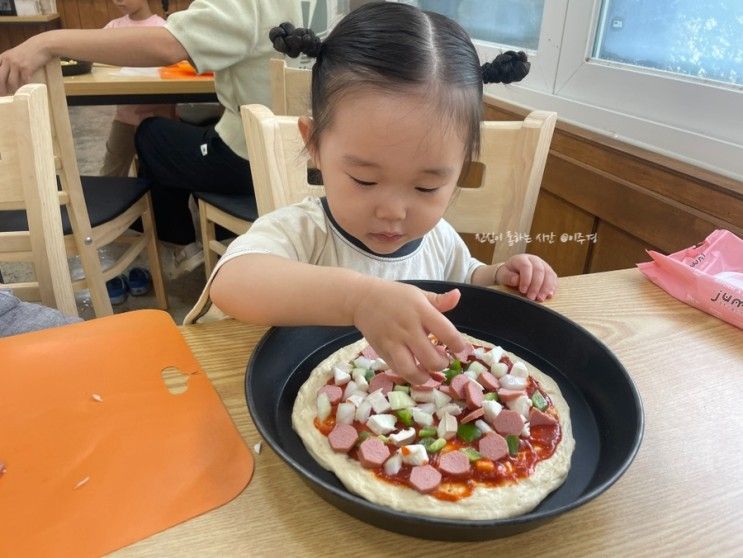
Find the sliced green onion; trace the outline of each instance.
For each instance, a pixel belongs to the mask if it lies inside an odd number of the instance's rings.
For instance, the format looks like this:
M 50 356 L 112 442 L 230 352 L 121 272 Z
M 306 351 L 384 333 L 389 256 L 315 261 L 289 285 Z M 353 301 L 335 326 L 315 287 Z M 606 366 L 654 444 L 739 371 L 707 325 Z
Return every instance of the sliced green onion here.
M 459 450 L 467 456 L 470 462 L 474 462 L 482 458 L 481 454 L 473 448 L 466 447 Z
M 412 411 L 409 409 L 402 409 L 394 412 L 395 414 L 404 426 L 409 427 L 413 425 Z
M 471 423 L 464 423 L 459 425 L 457 432 L 457 436 L 462 440 L 469 443 L 476 439 L 480 438 L 482 434 L 480 430 Z
M 444 373 L 446 378 L 445 382 L 450 383 L 453 378 L 457 375 L 461 373 L 461 371 L 451 370 L 453 369 L 448 369 L 444 371 Z
M 448 368 L 459 373 L 463 372 L 462 371 L 462 366 L 461 362 L 457 359 L 454 359 Z
M 419 430 L 418 435 L 421 438 L 433 437 L 437 435 L 437 428 L 433 427 L 424 427 Z
M 420 439 L 419 443 L 427 450 L 425 451 L 430 451 L 429 447 L 437 440 L 431 437 L 426 437 L 421 439 Z
M 377 438 L 385 444 L 388 444 L 390 441 L 388 437 L 384 435 L 377 435 Z
M 540 411 L 544 411 L 548 406 L 548 404 L 546 400 L 539 391 L 535 391 L 531 397 L 533 405 L 536 408 Z
M 499 401 L 499 398 L 496 392 L 489 392 L 484 395 L 484 400 L 497 401 Z
M 410 387 L 406 385 L 395 385 L 392 391 L 403 392 L 409 395 L 410 391 Z
M 519 445 L 520 444 L 519 437 L 515 435 L 507 435 L 506 438 L 508 449 L 510 455 L 515 457 L 518 453 Z
M 357 445 L 360 444 L 367 439 L 372 435 L 372 433 L 368 431 L 363 431 L 359 432 L 358 437 L 356 443 Z
M 367 382 L 370 382 L 375 375 L 375 372 L 372 370 L 370 369 L 365 372 L 365 378 Z
M 427 446 L 426 449 L 429 453 L 435 453 L 443 449 L 446 445 L 446 440 L 442 438 L 439 438 Z

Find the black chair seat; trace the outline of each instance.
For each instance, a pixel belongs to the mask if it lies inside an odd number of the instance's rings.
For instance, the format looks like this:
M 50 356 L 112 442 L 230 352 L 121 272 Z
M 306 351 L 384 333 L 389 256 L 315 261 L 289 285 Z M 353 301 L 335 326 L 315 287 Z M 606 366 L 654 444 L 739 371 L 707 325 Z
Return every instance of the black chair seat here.
M 251 194 L 240 195 L 232 194 L 223 194 L 207 192 L 197 192 L 193 194 L 197 199 L 201 199 L 234 217 L 247 221 L 252 222 L 258 218 L 258 214 L 255 196 Z
M 92 227 L 108 222 L 122 214 L 139 200 L 149 189 L 149 184 L 147 180 L 139 178 L 123 177 L 104 177 L 82 176 L 81 181 L 87 209 Z M 21 210 L 14 211 L 0 211 L 0 232 L 24 231 L 29 229 L 25 211 Z M 64 235 L 72 234 L 72 230 L 67 213 L 66 208 L 62 206 L 61 211 Z

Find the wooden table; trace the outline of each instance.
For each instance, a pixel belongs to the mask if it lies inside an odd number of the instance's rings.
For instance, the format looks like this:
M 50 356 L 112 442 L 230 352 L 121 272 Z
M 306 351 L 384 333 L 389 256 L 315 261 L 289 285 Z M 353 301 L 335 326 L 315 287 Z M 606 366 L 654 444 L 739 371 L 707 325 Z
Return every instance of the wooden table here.
M 644 441 L 634 463 L 620 480 L 600 497 L 531 531 L 508 538 L 479 543 L 448 543 L 415 539 L 374 528 L 337 510 L 311 491 L 265 443 L 256 460 L 255 476 L 244 492 L 227 505 L 119 551 L 116 556 L 324 556 L 426 556 L 519 556 L 740 556 L 743 539 L 743 331 L 674 300 L 634 269 L 560 279 L 557 297 L 545 304 L 587 328 L 613 350 L 632 376 L 643 399 L 646 422 Z M 182 327 L 182 332 L 222 398 L 249 447 L 260 439 L 247 411 L 243 389 L 245 367 L 249 355 L 266 328 L 226 321 Z
M 120 75 L 121 67 L 94 64 L 91 73 L 65 77 L 64 82 L 68 105 L 101 105 L 202 102 L 217 101 L 213 78 L 204 77 L 193 77 L 173 79 L 165 79 L 153 76 Z

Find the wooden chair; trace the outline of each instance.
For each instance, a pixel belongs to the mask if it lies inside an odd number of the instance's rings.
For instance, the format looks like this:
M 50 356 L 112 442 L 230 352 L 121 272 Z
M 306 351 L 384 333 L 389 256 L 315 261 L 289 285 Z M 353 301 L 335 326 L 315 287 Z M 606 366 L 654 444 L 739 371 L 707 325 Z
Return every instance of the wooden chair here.
M 256 206 L 255 196 L 251 194 L 239 195 L 229 195 L 200 192 L 194 196 L 198 199 L 199 217 L 199 224 L 205 262 L 205 272 L 208 279 L 216 263 L 217 255 L 221 256 L 226 250 L 226 246 L 217 240 L 215 223 L 237 235 L 241 234 L 248 230 L 250 223 L 263 213 Z M 270 63 L 271 88 L 273 113 L 298 116 L 309 113 L 309 98 L 311 79 L 311 70 L 288 67 L 283 59 L 272 59 Z
M 33 263 L 36 281 L 11 284 L 17 294 L 35 292 L 44 305 L 56 308 L 66 314 L 76 316 L 77 311 L 66 254 L 55 174 L 47 93 L 45 85 L 36 84 L 22 86 L 13 97 L 0 97 L 0 210 L 24 210 L 27 217 L 28 233 L 0 232 L 0 261 L 29 261 Z
M 526 236 L 529 232 L 556 119 L 555 112 L 534 111 L 522 121 L 486 121 L 481 123 L 481 154 L 469 169 L 469 174 L 481 176 L 479 187 L 460 188 L 454 197 L 444 217 L 459 233 L 484 233 L 503 234 L 504 240 L 495 244 L 493 263 L 505 260 L 510 256 L 526 251 Z M 261 215 L 283 206 L 300 201 L 308 195 L 322 195 L 322 187 L 310 185 L 307 180 L 308 157 L 294 116 L 275 116 L 270 109 L 261 105 L 241 106 L 241 114 L 245 128 L 258 211 Z M 517 240 L 509 243 L 505 240 L 509 231 L 513 233 L 525 233 L 513 237 Z M 461 181 L 471 182 L 465 175 Z
M 67 253 L 79 255 L 85 278 L 72 282 L 75 289 L 89 289 L 95 313 L 97 317 L 113 314 L 104 282 L 123 272 L 141 252 L 145 250 L 159 308 L 167 308 L 167 300 L 161 272 L 149 187 L 145 180 L 125 177 L 81 177 L 78 169 L 59 60 L 53 60 L 36 73 L 32 82 L 46 84 L 48 93 L 55 166 L 60 187 L 58 197 Z M 21 211 L 8 211 L 0 214 L 0 232 L 17 232 L 17 251 L 28 250 L 30 245 L 26 215 Z M 115 241 L 126 246 L 125 252 L 108 269 L 102 270 L 97 250 Z M 133 223 L 141 218 L 144 232 L 139 236 L 125 234 Z

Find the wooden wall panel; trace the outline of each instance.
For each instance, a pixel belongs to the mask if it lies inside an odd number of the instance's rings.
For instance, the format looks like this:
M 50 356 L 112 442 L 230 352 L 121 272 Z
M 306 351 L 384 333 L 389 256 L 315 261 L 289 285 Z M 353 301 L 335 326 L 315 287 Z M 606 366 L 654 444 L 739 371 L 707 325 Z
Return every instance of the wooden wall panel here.
M 531 230 L 531 242 L 527 248 L 527 252 L 537 255 L 549 263 L 560 277 L 585 273 L 587 260 L 593 245 L 589 235 L 593 234 L 596 220 L 594 216 L 574 205 L 573 205 L 543 189 L 538 198 Z
M 714 185 L 669 169 L 665 169 L 654 163 L 609 147 L 603 146 L 566 132 L 555 133 L 552 146 L 553 151 L 567 158 L 579 161 L 598 172 L 621 178 L 639 187 L 676 201 L 732 223 L 743 223 L 743 206 L 729 203 L 730 195 L 719 189 Z M 732 189 L 734 185 L 727 179 L 721 177 L 721 183 L 726 184 Z M 700 190 L 704 190 L 704 195 L 700 196 Z
M 632 236 L 624 231 L 605 222 L 599 222 L 596 233 L 598 241 L 593 248 L 587 272 L 591 273 L 631 267 L 640 262 L 650 261 L 650 258 L 645 251 L 651 249 L 658 251 L 657 247 L 650 246 L 644 241 Z
M 59 28 L 61 25 L 61 19 L 56 19 L 52 21 L 35 23 L 18 23 L 0 22 L 0 52 L 16 46 L 32 36 L 41 32 Z
M 548 159 L 532 230 L 532 236 L 545 224 L 557 229 L 571 226 L 577 208 L 593 220 L 597 241 L 588 246 L 582 268 L 583 272 L 590 272 L 624 268 L 647 259 L 643 249 L 653 248 L 662 252 L 673 252 L 698 242 L 716 228 L 725 228 L 743 237 L 743 184 L 726 177 L 592 133 L 561 122 L 559 116 Z M 532 246 L 530 250 L 547 259 L 557 269 L 577 272 L 579 267 L 575 250 L 554 249 L 545 251 L 545 247 Z M 485 107 L 485 119 L 510 120 L 522 118 L 529 112 L 523 108 L 507 105 L 498 99 L 489 99 Z
M 663 250 L 671 251 L 697 243 L 716 228 L 711 219 L 704 219 L 687 210 L 644 192 L 635 190 L 610 178 L 558 156 L 551 156 L 548 161 L 542 186 L 543 188 L 605 221 Z

